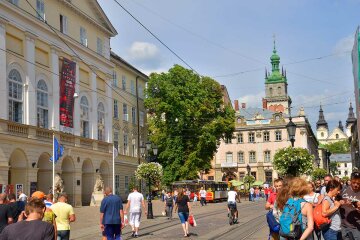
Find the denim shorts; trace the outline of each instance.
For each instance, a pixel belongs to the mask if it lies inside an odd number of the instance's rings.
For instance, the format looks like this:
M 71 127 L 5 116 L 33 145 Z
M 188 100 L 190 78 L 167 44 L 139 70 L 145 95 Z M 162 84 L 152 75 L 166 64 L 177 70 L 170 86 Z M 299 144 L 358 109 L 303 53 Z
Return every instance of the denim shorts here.
M 189 216 L 189 212 L 178 212 L 178 215 L 182 224 L 185 224 L 183 223 L 187 222 Z

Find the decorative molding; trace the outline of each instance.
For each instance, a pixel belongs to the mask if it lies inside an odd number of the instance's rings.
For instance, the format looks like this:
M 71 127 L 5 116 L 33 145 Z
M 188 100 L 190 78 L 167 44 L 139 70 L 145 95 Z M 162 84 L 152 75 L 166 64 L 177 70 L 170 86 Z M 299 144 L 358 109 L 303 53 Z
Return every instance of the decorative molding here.
M 31 41 L 31 42 L 35 43 L 35 41 L 38 37 L 38 36 L 31 32 L 27 31 L 24 32 L 24 33 L 27 41 Z
M 9 19 L 8 21 L 7 19 L 0 16 L 0 26 L 1 28 L 5 28 L 5 26 L 9 23 Z
M 61 48 L 57 47 L 59 46 L 54 45 L 50 45 L 51 53 L 53 53 L 57 55 L 58 55 L 62 52 Z

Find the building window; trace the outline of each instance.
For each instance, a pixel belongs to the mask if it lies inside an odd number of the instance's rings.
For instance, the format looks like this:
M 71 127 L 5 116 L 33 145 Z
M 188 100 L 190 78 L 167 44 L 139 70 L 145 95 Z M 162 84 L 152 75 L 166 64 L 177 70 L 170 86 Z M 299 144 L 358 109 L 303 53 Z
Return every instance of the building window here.
M 101 38 L 97 37 L 97 53 L 101 55 L 103 55 L 103 40 Z
M 115 193 L 116 195 L 120 195 L 120 175 L 116 174 L 118 175 L 115 175 Z
M 265 179 L 266 183 L 270 184 L 271 186 L 272 184 L 272 171 L 265 171 Z
M 231 152 L 227 152 L 226 155 L 226 162 L 228 163 L 233 162 L 233 153 Z
M 85 28 L 81 27 L 80 28 L 80 43 L 85 46 L 87 47 L 88 46 L 87 33 Z
M 345 170 L 344 173 L 345 176 L 348 176 L 348 171 Z
M 138 94 L 139 98 L 143 99 L 144 95 L 143 88 L 140 84 L 138 87 Z
M 264 151 L 264 162 L 270 162 L 271 160 L 271 158 L 270 151 Z
M 324 137 L 324 132 L 321 132 L 321 137 Z
M 124 182 L 125 194 L 129 194 L 129 177 L 127 176 L 125 176 Z
M 340 170 L 338 174 L 341 175 L 341 171 Z
M 242 181 L 243 181 L 245 176 L 245 172 L 239 172 L 239 180 Z
M 241 133 L 237 134 L 237 143 L 243 143 L 243 135 L 244 134 Z
M 282 136 L 281 131 L 276 131 L 275 134 L 275 140 L 277 141 L 281 141 L 282 140 Z
M 238 163 L 245 163 L 244 158 L 244 153 L 242 152 L 238 152 Z
M 136 149 L 136 139 L 133 139 L 132 142 L 132 157 L 136 157 L 137 156 Z
M 252 172 L 251 171 L 251 175 L 256 179 L 257 179 L 256 176 L 256 171 Z
M 119 133 L 114 131 L 113 140 L 114 147 L 117 151 L 118 153 L 119 151 Z
M 132 124 L 136 124 L 136 108 L 134 107 L 132 107 Z
M 254 143 L 255 141 L 255 133 L 249 133 L 248 136 L 248 142 L 250 143 Z
M 273 94 L 273 89 L 271 87 L 269 90 L 270 96 L 274 95 Z
M 339 134 L 336 134 L 336 139 L 339 139 Z
M 63 34 L 67 34 L 68 32 L 68 24 L 67 17 L 63 15 L 60 14 L 60 32 L 65 33 Z
M 44 0 L 37 0 L 36 3 L 36 8 L 38 20 L 39 19 L 43 21 L 47 20 L 45 18 L 44 4 Z
M 37 126 L 43 128 L 48 128 L 48 89 L 46 84 L 44 80 L 40 80 L 37 85 Z
M 131 83 L 131 87 L 130 85 L 131 89 L 131 94 L 135 95 L 136 94 L 135 89 L 135 83 L 132 79 Z
M 116 71 L 113 71 L 113 86 L 118 87 L 118 84 L 117 75 Z
M 127 104 L 123 104 L 123 119 L 124 121 L 128 121 L 128 117 Z
M 226 137 L 225 140 L 225 144 L 231 144 L 232 142 L 232 141 L 231 137 Z
M 8 83 L 9 111 L 9 120 L 15 122 L 22 123 L 23 103 L 23 86 L 21 76 L 19 72 L 17 70 L 13 69 L 14 70 L 11 70 L 8 76 Z
M 344 167 L 347 168 L 347 163 L 344 163 Z
M 103 103 L 100 102 L 98 106 L 97 112 L 98 114 L 98 140 L 104 141 L 105 139 L 105 109 Z
M 113 104 L 115 105 L 113 105 L 114 109 L 114 118 L 118 119 L 118 101 L 116 100 L 115 99 Z
M 252 151 L 250 151 L 249 154 L 249 163 L 256 163 L 256 152 Z
M 281 87 L 278 87 L 278 95 L 281 95 Z
M 84 96 L 82 96 L 80 102 L 80 112 L 81 110 L 80 116 L 81 132 L 81 136 L 87 138 L 89 138 L 89 106 L 87 98 Z
M 128 155 L 128 137 L 127 133 L 124 133 L 123 140 L 123 153 L 124 155 Z
M 144 112 L 140 111 L 139 114 L 139 118 L 140 126 L 143 127 L 144 127 Z
M 270 133 L 268 132 L 264 132 L 263 135 L 263 141 L 265 142 L 269 142 L 270 140 Z
M 122 77 L 122 90 L 126 91 L 126 77 L 124 74 Z

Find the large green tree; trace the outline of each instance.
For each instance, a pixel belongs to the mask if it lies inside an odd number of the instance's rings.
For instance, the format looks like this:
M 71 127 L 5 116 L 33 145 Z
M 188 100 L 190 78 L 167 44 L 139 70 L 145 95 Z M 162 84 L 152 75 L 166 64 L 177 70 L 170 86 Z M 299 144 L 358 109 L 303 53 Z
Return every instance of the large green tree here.
M 295 148 L 290 147 L 286 148 L 283 148 L 277 151 L 274 156 L 273 164 L 276 170 L 281 174 L 287 176 L 299 176 L 303 174 L 309 174 L 313 168 L 313 164 L 314 156 L 310 154 L 307 149 L 299 148 Z
M 329 151 L 334 154 L 341 153 L 349 153 L 350 151 L 350 145 L 348 141 L 349 140 L 344 140 L 336 142 L 321 145 L 321 146 Z
M 210 77 L 200 76 L 192 71 L 184 68 L 178 65 L 174 65 L 167 73 L 152 73 L 149 78 L 148 87 L 146 91 L 147 97 L 145 101 L 145 105 L 149 110 L 149 124 L 150 140 L 154 142 L 159 148 L 159 153 L 158 160 L 164 168 L 164 174 L 163 183 L 168 184 L 176 180 L 189 179 L 194 179 L 198 177 L 199 171 L 208 171 L 211 167 L 210 162 L 216 150 L 216 146 L 220 138 L 226 138 L 231 137 L 234 130 L 234 111 L 230 104 L 224 104 L 223 99 L 223 93 L 220 84 Z

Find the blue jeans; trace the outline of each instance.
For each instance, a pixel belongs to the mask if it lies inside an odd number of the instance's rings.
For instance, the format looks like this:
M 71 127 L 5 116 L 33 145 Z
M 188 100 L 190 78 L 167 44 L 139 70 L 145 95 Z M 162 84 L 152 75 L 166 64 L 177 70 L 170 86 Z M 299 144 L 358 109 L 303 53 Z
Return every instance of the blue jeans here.
M 107 240 L 121 240 L 121 225 L 119 224 L 105 224 L 105 228 L 104 233 L 105 231 L 105 235 L 107 238 Z
M 58 230 L 57 233 L 57 240 L 69 240 L 70 238 L 70 230 Z
M 178 215 L 182 224 L 186 224 L 184 223 L 188 221 L 189 213 L 189 212 L 178 212 Z
M 341 234 L 341 232 L 340 231 L 336 231 L 330 228 L 327 229 L 322 231 L 323 236 L 325 240 L 340 240 L 342 239 Z

